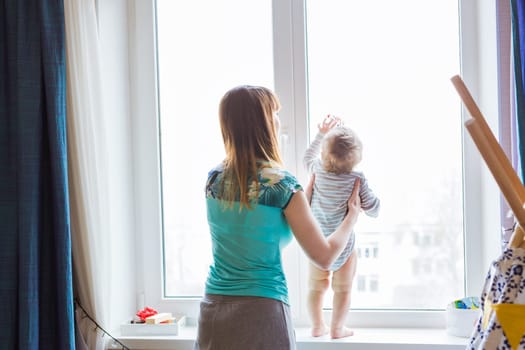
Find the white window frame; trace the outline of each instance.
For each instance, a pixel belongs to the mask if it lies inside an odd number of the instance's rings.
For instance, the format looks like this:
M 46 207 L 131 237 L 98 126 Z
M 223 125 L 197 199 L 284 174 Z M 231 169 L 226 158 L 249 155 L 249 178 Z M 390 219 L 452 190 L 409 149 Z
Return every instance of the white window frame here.
M 129 0 L 130 89 L 132 136 L 134 146 L 133 161 L 135 200 L 135 229 L 137 266 L 136 277 L 137 310 L 145 306 L 187 315 L 190 324 L 195 321 L 198 313 L 199 298 L 166 299 L 162 297 L 163 276 L 162 263 L 160 170 L 158 120 L 155 36 L 155 0 Z M 280 111 L 284 157 L 287 167 L 301 178 L 306 176 L 300 162 L 308 141 L 308 132 L 296 134 L 296 130 L 307 130 L 307 96 L 305 50 L 304 0 L 273 0 L 275 90 L 282 102 L 284 108 Z M 466 295 L 478 295 L 490 262 L 499 254 L 499 243 L 495 234 L 500 228 L 499 191 L 470 138 L 464 129 L 464 168 L 467 175 L 464 181 L 465 209 L 465 225 Z M 473 0 L 460 0 L 461 26 L 463 30 L 461 39 L 462 67 L 461 74 L 496 135 L 498 110 L 496 30 L 495 5 Z M 442 327 L 445 323 L 444 311 L 357 311 L 353 312 L 351 326 L 358 327 Z M 308 323 L 304 298 L 299 295 L 290 295 L 297 325 Z M 292 248 L 288 254 L 288 261 L 299 259 L 298 247 Z M 293 276 L 289 276 L 289 283 L 296 283 Z

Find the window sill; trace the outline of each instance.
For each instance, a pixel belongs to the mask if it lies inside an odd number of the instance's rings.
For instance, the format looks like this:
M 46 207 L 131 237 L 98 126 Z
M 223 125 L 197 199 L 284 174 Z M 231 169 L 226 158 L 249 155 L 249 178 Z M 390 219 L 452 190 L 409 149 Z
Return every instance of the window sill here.
M 350 343 L 353 349 L 368 350 L 458 350 L 464 350 L 468 342 L 468 338 L 455 337 L 447 334 L 445 329 L 401 328 L 354 328 L 355 336 L 336 340 L 332 340 L 327 336 L 316 338 L 309 336 L 309 328 L 296 328 L 298 350 L 307 350 L 328 349 L 332 350 L 347 349 Z M 182 327 L 178 336 L 119 336 L 118 340 L 128 347 L 137 350 L 158 350 L 167 349 L 192 350 L 193 344 L 196 334 L 196 327 Z

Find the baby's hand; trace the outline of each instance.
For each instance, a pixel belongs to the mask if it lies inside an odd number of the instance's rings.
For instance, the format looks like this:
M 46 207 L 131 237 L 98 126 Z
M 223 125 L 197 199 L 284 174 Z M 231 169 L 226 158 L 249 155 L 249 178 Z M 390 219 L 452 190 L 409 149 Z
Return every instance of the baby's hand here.
M 322 123 L 319 123 L 318 126 L 319 132 L 324 134 L 326 133 L 336 126 L 341 124 L 341 119 L 338 117 L 329 114 L 323 119 Z

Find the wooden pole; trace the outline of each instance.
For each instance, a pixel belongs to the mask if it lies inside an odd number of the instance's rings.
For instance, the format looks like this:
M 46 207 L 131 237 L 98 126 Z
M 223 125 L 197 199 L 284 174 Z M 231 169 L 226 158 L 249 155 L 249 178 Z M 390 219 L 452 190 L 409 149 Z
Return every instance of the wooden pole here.
M 509 246 L 514 247 L 520 247 L 524 245 L 525 234 L 523 229 L 525 225 L 525 188 L 491 130 L 463 81 L 457 74 L 451 80 L 472 118 L 466 121 L 465 125 L 498 185 L 504 197 L 512 211 L 519 225 L 514 231 L 509 242 Z
M 513 212 L 519 224 L 523 227 L 525 227 L 525 211 L 523 208 L 523 204 L 511 180 L 512 176 L 504 168 L 500 159 L 498 158 L 496 153 L 489 143 L 485 135 L 479 122 L 473 118 L 465 122 L 465 125 L 492 174 L 509 206 Z
M 498 164 L 503 167 L 507 178 L 511 183 L 514 190 L 517 194 L 522 204 L 525 203 L 525 188 L 500 145 L 498 141 L 495 137 L 486 121 L 471 95 L 463 81 L 460 77 L 456 75 L 451 79 L 466 108 L 474 119 L 477 121 L 484 137 L 498 160 Z

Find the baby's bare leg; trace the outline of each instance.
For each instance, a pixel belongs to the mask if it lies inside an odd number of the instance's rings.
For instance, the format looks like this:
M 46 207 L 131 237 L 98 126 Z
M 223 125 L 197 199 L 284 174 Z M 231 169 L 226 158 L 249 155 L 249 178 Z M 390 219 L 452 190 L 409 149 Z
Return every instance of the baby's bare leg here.
M 327 334 L 330 330 L 323 320 L 322 311 L 323 297 L 329 286 L 329 280 L 330 272 L 321 270 L 311 263 L 310 262 L 309 273 L 309 282 L 308 305 L 308 309 L 312 323 L 311 335 L 315 337 L 321 336 Z
M 333 307 L 330 334 L 332 339 L 345 337 L 353 335 L 353 331 L 345 326 L 346 317 L 350 307 L 351 291 L 353 279 L 355 275 L 357 263 L 357 256 L 355 251 L 353 251 L 346 263 L 338 270 L 334 272 L 332 280 L 332 288 L 334 292 L 333 301 Z

